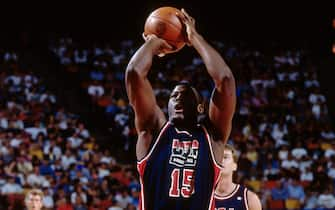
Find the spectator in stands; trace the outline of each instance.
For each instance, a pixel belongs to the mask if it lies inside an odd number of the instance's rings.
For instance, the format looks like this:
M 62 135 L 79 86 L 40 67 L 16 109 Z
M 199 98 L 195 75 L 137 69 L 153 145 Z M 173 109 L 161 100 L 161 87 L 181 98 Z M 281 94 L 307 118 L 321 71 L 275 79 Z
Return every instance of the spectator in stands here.
M 73 205 L 73 210 L 88 210 L 88 208 L 86 204 L 85 203 L 84 201 L 83 203 L 82 197 L 78 196 L 75 198 L 75 202 L 71 205 Z
M 308 165 L 301 173 L 300 177 L 300 181 L 305 182 L 310 182 L 314 180 L 314 176 L 312 171 L 310 167 Z
M 326 158 L 331 158 L 331 156 L 335 156 L 335 141 L 334 141 L 330 144 L 333 145 L 325 150 L 324 155 Z
M 49 192 L 53 191 L 51 189 L 47 187 L 43 187 L 43 191 L 44 195 L 43 200 L 43 205 L 46 210 L 53 210 L 54 208 L 54 199 L 52 195 L 53 194 Z
M 298 141 L 295 147 L 291 152 L 293 157 L 295 157 L 296 160 L 300 160 L 302 157 L 307 155 L 307 151 L 303 146 L 302 142 L 300 141 Z
M 283 201 L 289 198 L 288 190 L 286 184 L 285 180 L 284 179 L 282 180 L 278 180 L 277 182 L 277 186 L 272 189 L 271 192 L 271 198 L 274 200 L 283 200 Z
M 11 176 L 8 176 L 7 178 L 7 182 L 5 183 L 1 189 L 1 193 L 4 195 L 13 194 L 19 194 L 23 192 L 22 186 L 15 182 L 15 177 Z
M 328 186 L 329 187 L 326 187 L 324 191 L 318 197 L 317 201 L 318 207 L 322 207 L 327 209 L 331 209 L 335 208 L 335 198 L 334 194 L 332 190 L 332 187 Z
M 317 205 L 318 206 L 317 202 L 318 200 L 318 196 L 317 192 L 313 191 L 307 191 L 307 193 L 305 205 L 303 205 L 303 210 L 307 210 L 316 209 Z
M 40 174 L 40 170 L 39 166 L 34 166 L 33 172 L 28 175 L 27 178 L 27 184 L 29 184 L 29 186 L 34 187 L 42 187 L 42 185 L 45 181 L 46 182 L 45 176 L 44 176 Z
M 305 193 L 304 189 L 299 182 L 299 178 L 298 177 L 294 177 L 296 178 L 291 179 L 288 184 L 287 187 L 288 194 L 288 198 L 291 199 L 299 200 L 301 205 L 302 204 L 305 202 Z
M 83 189 L 83 185 L 82 187 L 80 183 L 78 183 L 75 187 L 74 191 L 71 194 L 71 203 L 74 205 L 79 203 L 80 204 L 86 204 L 87 202 L 87 195 Z M 78 201 L 77 197 L 81 197 L 80 198 Z
M 291 171 L 295 169 L 298 169 L 299 167 L 298 161 L 297 161 L 291 153 L 289 153 L 287 159 L 282 161 L 281 166 L 282 168 L 286 170 Z
M 89 85 L 88 90 L 88 94 L 91 96 L 92 100 L 97 101 L 99 98 L 100 97 L 104 94 L 105 90 L 103 86 L 96 80 L 95 79 L 92 83 L 92 84 Z
M 121 208 L 125 209 L 128 205 L 132 203 L 132 199 L 131 196 L 130 196 L 127 188 L 122 188 L 124 189 L 120 189 L 122 190 L 116 194 L 114 200 L 115 198 L 115 200 Z
M 74 210 L 73 207 L 73 206 L 69 201 L 69 200 L 68 196 L 64 196 L 66 197 L 60 197 L 57 202 L 57 210 Z

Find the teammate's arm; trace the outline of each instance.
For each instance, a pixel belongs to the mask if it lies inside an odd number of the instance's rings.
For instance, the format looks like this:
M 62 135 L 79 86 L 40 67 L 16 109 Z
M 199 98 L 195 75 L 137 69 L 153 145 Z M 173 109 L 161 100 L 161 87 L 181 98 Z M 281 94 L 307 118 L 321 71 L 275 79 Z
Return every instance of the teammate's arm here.
M 247 192 L 247 196 L 248 206 L 249 210 L 262 210 L 262 208 L 261 203 L 259 197 L 253 192 L 249 191 Z
M 221 56 L 213 47 L 209 45 L 207 41 L 196 31 L 195 26 L 195 20 L 191 17 L 182 9 L 182 15 L 179 15 L 182 20 L 185 24 L 189 42 L 197 51 L 200 55 L 204 62 L 206 67 L 209 74 L 212 78 L 215 84 L 215 87 L 213 91 L 209 106 L 209 118 L 211 122 L 214 127 L 214 131 L 213 136 L 215 140 L 220 140 L 224 145 L 229 137 L 231 131 L 233 115 L 235 111 L 236 101 L 236 93 L 235 80 L 233 75 L 230 69 Z

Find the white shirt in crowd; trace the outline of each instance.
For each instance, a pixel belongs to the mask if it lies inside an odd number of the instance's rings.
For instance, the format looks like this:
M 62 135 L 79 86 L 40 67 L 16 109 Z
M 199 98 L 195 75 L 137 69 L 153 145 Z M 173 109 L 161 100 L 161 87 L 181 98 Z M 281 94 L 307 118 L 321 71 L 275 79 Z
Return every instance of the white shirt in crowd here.
M 78 193 L 76 192 L 72 192 L 71 195 L 71 203 L 74 204 L 75 204 L 76 200 L 76 198 L 78 195 Z M 87 195 L 83 192 L 79 194 L 81 195 L 80 196 L 83 202 L 83 203 L 87 203 Z
M 73 136 L 72 136 L 67 139 L 71 144 L 72 149 L 73 148 L 77 148 L 82 144 L 83 140 L 81 138 Z
M 50 195 L 45 195 L 43 199 L 43 206 L 46 208 L 50 208 L 50 209 L 54 208 L 54 201 L 52 196 Z
M 279 151 L 278 156 L 280 160 L 286 160 L 288 156 L 289 151 L 287 149 L 283 149 Z
M 25 75 L 24 78 L 24 80 L 25 86 L 29 88 L 33 85 L 38 83 L 38 81 L 37 77 L 36 77 L 33 75 L 27 74 L 29 75 Z
M 62 165 L 64 169 L 68 169 L 68 168 L 72 163 L 76 163 L 77 162 L 76 159 L 73 155 L 67 154 L 68 155 L 63 155 L 61 158 L 61 165 Z
M 99 178 L 103 178 L 110 175 L 110 171 L 108 169 L 100 168 L 98 170 L 98 174 Z
M 42 133 L 46 136 L 47 134 L 46 128 L 34 127 L 28 127 L 30 128 L 25 128 L 24 130 L 31 135 L 32 139 L 36 139 L 37 135 L 41 132 Z
M 292 155 L 293 156 L 299 160 L 304 156 L 307 156 L 307 152 L 305 148 L 300 147 L 298 148 L 294 148 L 291 153 Z
M 322 131 L 321 134 L 322 137 L 326 139 L 335 139 L 335 133 L 332 131 Z
M 124 196 L 120 193 L 115 196 L 115 200 L 117 201 L 118 205 L 124 209 L 128 206 L 127 205 L 131 203 L 132 202 L 132 198 L 129 196 L 130 195 Z
M 299 165 L 297 161 L 295 160 L 284 160 L 281 165 L 281 167 L 286 169 L 297 168 L 298 170 L 299 166 Z
M 5 80 L 5 84 L 9 84 L 7 83 L 11 80 L 13 83 L 13 85 L 17 86 L 21 84 L 21 79 L 22 81 L 21 77 L 20 77 L 16 75 L 12 75 L 8 76 Z
M 8 119 L 6 118 L 0 118 L 0 127 L 6 129 L 8 128 Z
M 43 147 L 43 153 L 47 155 L 51 153 L 52 154 L 54 155 L 56 159 L 60 159 L 62 154 L 62 151 L 60 147 L 56 145 L 52 146 L 49 144 L 45 144 Z
M 56 103 L 56 97 L 52 94 L 43 93 L 40 97 L 40 101 L 42 104 L 45 100 L 49 100 L 51 103 Z
M 10 146 L 15 147 L 13 148 L 18 148 L 22 141 L 21 139 L 13 138 L 10 140 Z
M 314 177 L 313 173 L 310 171 L 303 171 L 300 176 L 300 180 L 303 181 L 313 181 Z
M 104 93 L 104 88 L 100 85 L 93 85 L 93 84 L 89 86 L 88 89 L 88 94 L 92 96 L 96 96 L 101 97 Z
M 5 183 L 1 189 L 1 193 L 4 194 L 9 194 L 22 193 L 23 191 L 22 187 L 19 184 L 15 183 L 6 183 L 6 185 Z
M 27 178 L 27 183 L 31 186 L 33 187 L 34 186 L 40 187 L 41 186 L 46 182 L 47 182 L 46 178 L 43 176 L 38 174 L 32 173 L 28 175 Z
M 309 159 L 307 160 L 301 160 L 299 163 L 299 168 L 301 172 L 306 171 L 306 169 L 311 167 L 313 162 L 313 161 Z
M 317 202 L 320 207 L 324 207 L 329 209 L 334 208 L 335 208 L 335 199 L 334 195 L 333 195 L 329 193 L 330 194 L 323 194 L 319 195 L 319 196 L 317 200 Z
M 76 133 L 77 131 L 78 135 L 82 136 L 84 138 L 89 138 L 90 136 L 90 134 L 88 130 L 86 129 L 81 130 L 78 128 L 76 128 Z
M 331 156 L 335 155 L 335 149 L 331 148 L 330 148 L 326 150 L 324 154 L 324 155 L 326 158 L 330 158 Z
M 312 93 L 309 95 L 309 101 L 311 104 L 315 104 L 319 101 L 322 103 L 326 102 L 326 99 L 324 95 Z
M 328 169 L 328 171 L 327 175 L 334 180 L 335 180 L 335 165 L 333 166 L 332 167 Z

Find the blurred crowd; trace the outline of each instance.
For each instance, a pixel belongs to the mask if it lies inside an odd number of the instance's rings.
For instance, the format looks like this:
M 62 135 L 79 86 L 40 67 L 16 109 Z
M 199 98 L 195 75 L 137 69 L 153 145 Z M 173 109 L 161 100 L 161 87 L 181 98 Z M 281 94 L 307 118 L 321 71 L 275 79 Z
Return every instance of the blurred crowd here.
M 264 209 L 298 209 L 335 208 L 335 132 L 333 122 L 328 112 L 326 96 L 321 91 L 318 76 L 318 66 L 313 63 L 308 49 L 271 47 L 264 49 L 253 48 L 243 43 L 213 42 L 231 68 L 236 79 L 238 101 L 229 143 L 235 146 L 239 154 L 239 166 L 235 178 L 236 182 L 244 184 L 259 195 Z M 47 209 L 101 210 L 124 209 L 137 209 L 140 188 L 135 161 L 116 160 L 114 151 L 100 144 L 77 115 L 68 112 L 47 89 L 42 78 L 38 78 L 32 70 L 22 69 L 17 64 L 19 57 L 14 52 L 4 51 L 0 54 L 1 59 L 0 92 L 0 181 L 1 197 L 0 206 L 17 205 L 16 201 L 28 188 L 35 187 L 42 188 L 46 195 L 44 202 Z M 121 42 L 117 47 L 106 43 L 83 43 L 67 38 L 61 38 L 50 43 L 50 49 L 58 59 L 65 77 L 86 92 L 91 101 L 90 108 L 106 117 L 111 132 L 118 132 L 120 137 L 115 143 L 126 153 L 132 151 L 136 143 L 133 114 L 128 102 L 124 87 L 124 73 L 126 65 L 138 44 L 129 40 Z M 213 85 L 200 58 L 192 52 L 183 49 L 181 53 L 167 56 L 154 63 L 153 69 L 149 76 L 159 105 L 166 114 L 167 109 L 166 105 L 171 89 L 176 82 L 183 80 L 189 80 L 202 95 L 204 102 L 208 103 Z
M 138 201 L 139 184 L 136 177 L 136 167 L 129 165 L 121 165 L 116 161 L 108 147 L 102 147 L 81 121 L 80 116 L 67 112 L 65 108 L 57 102 L 57 98 L 46 89 L 43 79 L 39 78 L 31 71 L 21 68 L 17 61 L 19 57 L 4 51 L 2 58 L 0 74 L 0 172 L 0 209 L 22 209 L 24 193 L 31 188 L 42 188 L 45 195 L 43 202 L 46 209 L 70 209 L 79 210 L 112 209 L 117 206 L 123 209 L 136 209 Z

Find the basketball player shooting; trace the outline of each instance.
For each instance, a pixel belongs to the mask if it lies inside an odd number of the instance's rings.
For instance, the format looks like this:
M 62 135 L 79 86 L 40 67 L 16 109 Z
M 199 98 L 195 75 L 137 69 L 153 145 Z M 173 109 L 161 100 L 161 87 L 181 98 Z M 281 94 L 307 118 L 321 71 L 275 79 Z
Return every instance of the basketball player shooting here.
M 126 87 L 129 100 L 135 112 L 135 124 L 138 135 L 136 149 L 137 163 L 142 190 L 141 194 L 140 209 L 144 210 L 201 210 L 214 209 L 214 190 L 221 168 L 218 163 L 222 161 L 224 146 L 231 132 L 232 120 L 236 105 L 235 82 L 232 72 L 218 52 L 198 33 L 195 27 L 195 21 L 183 8 L 178 16 L 186 27 L 188 45 L 193 47 L 200 55 L 215 85 L 209 104 L 208 113 L 208 120 L 211 126 L 198 125 L 197 116 L 204 111 L 198 92 L 188 83 L 180 83 L 172 90 L 168 104 L 168 120 L 158 105 L 151 85 L 147 77 L 152 65 L 153 57 L 161 53 L 166 53 L 173 48 L 164 40 L 154 35 L 147 35 L 144 43 L 136 52 L 131 59 L 126 70 Z

